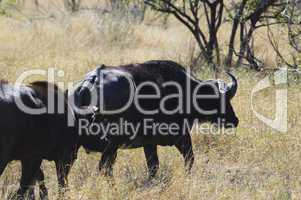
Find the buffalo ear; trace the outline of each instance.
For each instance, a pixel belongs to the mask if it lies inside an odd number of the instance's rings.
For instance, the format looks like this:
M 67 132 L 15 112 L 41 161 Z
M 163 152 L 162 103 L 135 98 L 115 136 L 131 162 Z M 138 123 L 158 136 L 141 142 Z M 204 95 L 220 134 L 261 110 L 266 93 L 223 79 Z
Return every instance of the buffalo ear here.
M 83 106 L 85 104 L 82 104 L 88 100 L 90 100 L 91 96 L 91 92 L 93 89 L 97 80 L 97 76 L 92 76 L 87 79 L 82 81 L 82 82 L 76 91 L 76 95 L 78 99 L 79 103 L 79 106 Z
M 76 101 L 78 106 L 80 107 L 85 106 L 85 102 L 88 102 L 90 99 L 90 89 L 86 87 L 81 87 L 77 93 L 77 97 Z

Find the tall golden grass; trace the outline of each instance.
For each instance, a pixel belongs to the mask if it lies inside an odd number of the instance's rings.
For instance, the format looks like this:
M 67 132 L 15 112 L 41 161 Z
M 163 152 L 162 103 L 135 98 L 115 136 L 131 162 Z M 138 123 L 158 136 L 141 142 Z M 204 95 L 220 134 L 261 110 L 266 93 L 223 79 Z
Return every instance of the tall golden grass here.
M 301 112 L 301 92 L 300 85 L 292 84 L 288 87 L 288 133 L 280 133 L 272 129 L 256 118 L 251 108 L 251 90 L 266 74 L 239 69 L 233 69 L 239 81 L 239 88 L 236 96 L 233 100 L 233 105 L 240 120 L 240 123 L 235 135 L 204 135 L 192 133 L 194 150 L 196 159 L 191 175 L 185 175 L 182 157 L 174 147 L 159 147 L 160 170 L 158 176 L 151 182 L 147 181 L 146 165 L 142 149 L 130 150 L 120 150 L 114 168 L 114 180 L 109 180 L 99 175 L 97 171 L 97 165 L 101 154 L 97 153 L 88 155 L 81 149 L 77 160 L 70 174 L 69 180 L 70 188 L 67 193 L 68 199 L 94 200 L 99 199 L 111 200 L 128 199 L 141 199 L 145 200 L 158 199 L 192 200 L 205 199 L 301 199 L 301 124 L 299 120 Z M 145 23 L 139 24 L 132 23 L 109 15 L 101 15 L 89 10 L 75 15 L 46 6 L 39 19 L 29 20 L 24 15 L 35 16 L 36 10 L 31 4 L 19 11 L 14 11 L 14 17 L 0 16 L 0 78 L 13 81 L 26 69 L 54 67 L 65 71 L 65 76 L 56 81 L 72 81 L 82 79 L 85 73 L 94 68 L 96 64 L 115 65 L 134 62 L 141 62 L 152 59 L 171 59 L 186 65 L 189 60 L 189 52 L 193 45 L 193 39 L 184 27 L 171 19 L 167 29 L 163 28 L 158 22 L 154 23 L 149 15 Z M 20 167 L 18 162 L 11 162 L 0 179 L 0 198 L 5 199 L 18 185 L 20 174 Z M 275 91 L 278 87 L 274 86 L 257 94 L 254 102 L 256 110 L 272 118 L 275 111 Z M 276 62 L 274 53 L 269 46 L 264 32 L 257 32 L 257 37 L 260 42 L 256 47 L 256 52 L 262 52 L 267 65 L 273 66 Z M 57 185 L 54 164 L 44 160 L 43 166 L 46 176 L 46 183 L 50 191 L 50 198 L 54 200 L 57 196 Z M 212 78 L 213 74 L 205 70 L 197 72 L 200 79 Z M 58 0 L 54 1 L 49 0 L 43 2 L 62 6 Z M 45 77 L 35 77 L 32 79 L 45 79 Z M 85 5 L 93 5 L 84 0 Z M 196 66 L 204 70 L 204 66 Z M 223 46 L 227 45 L 226 38 Z M 51 17 L 48 12 L 53 12 Z

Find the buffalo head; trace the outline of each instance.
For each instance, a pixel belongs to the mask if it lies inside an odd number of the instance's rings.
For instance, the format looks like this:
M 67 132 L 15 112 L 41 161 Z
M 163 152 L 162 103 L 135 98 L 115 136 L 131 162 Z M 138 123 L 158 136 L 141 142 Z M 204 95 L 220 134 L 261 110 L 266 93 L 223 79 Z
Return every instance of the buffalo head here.
M 201 121 L 208 121 L 217 124 L 222 125 L 226 128 L 231 127 L 237 127 L 239 122 L 237 117 L 231 104 L 231 100 L 235 95 L 237 90 L 238 84 L 236 78 L 231 74 L 227 72 L 232 82 L 228 84 L 221 80 L 217 80 L 199 81 L 195 80 L 194 83 L 194 88 L 193 86 L 194 91 L 193 102 L 192 100 L 195 116 Z

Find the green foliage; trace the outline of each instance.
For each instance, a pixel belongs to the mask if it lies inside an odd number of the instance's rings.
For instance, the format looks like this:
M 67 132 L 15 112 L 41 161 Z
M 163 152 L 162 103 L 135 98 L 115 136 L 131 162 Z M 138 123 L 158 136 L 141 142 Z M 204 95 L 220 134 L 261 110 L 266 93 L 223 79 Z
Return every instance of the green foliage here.
M 7 5 L 10 6 L 16 6 L 17 4 L 17 0 L 7 0 Z
M 247 1 L 246 8 L 247 11 L 254 11 L 257 6 L 258 6 L 261 1 L 262 0 L 250 0 L 252 1 Z
M 10 16 L 7 6 L 8 8 L 8 5 L 14 3 L 9 1 L 8 2 L 4 2 L 0 3 L 0 15 L 5 16 Z
M 0 4 L 0 15 L 5 16 L 11 17 L 9 16 L 11 16 L 11 12 L 8 10 L 12 7 L 15 7 L 17 4 L 17 0 L 5 0 L 7 1 L 2 1 Z
M 1 6 L 0 8 L 0 15 L 6 15 L 5 8 L 4 10 Z

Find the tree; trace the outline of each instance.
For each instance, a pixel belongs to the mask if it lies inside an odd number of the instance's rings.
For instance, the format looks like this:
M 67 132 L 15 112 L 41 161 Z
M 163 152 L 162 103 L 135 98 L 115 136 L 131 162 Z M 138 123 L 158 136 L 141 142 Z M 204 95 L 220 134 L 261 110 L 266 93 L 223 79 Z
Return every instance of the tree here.
M 202 55 L 208 63 L 213 64 L 215 63 L 220 64 L 220 55 L 219 44 L 217 38 L 217 34 L 219 29 L 222 22 L 223 10 L 224 4 L 223 0 L 218 0 L 214 1 L 208 0 L 192 0 L 184 1 L 168 0 L 145 0 L 145 3 L 153 9 L 157 11 L 166 13 L 171 14 L 189 29 L 189 30 L 193 35 L 197 43 Z M 207 30 L 202 29 L 200 26 L 201 14 L 205 14 L 207 26 Z M 214 61 L 214 53 L 216 58 Z
M 269 25 L 264 23 L 266 18 L 276 18 L 278 13 L 282 12 L 277 10 L 278 11 L 270 15 L 266 15 L 271 8 L 279 6 L 275 4 L 278 0 L 260 0 L 262 1 L 255 0 L 249 1 L 251 0 L 243 0 L 239 5 L 239 9 L 237 10 L 235 16 L 238 18 L 233 20 L 232 31 L 232 35 L 229 37 L 235 37 L 235 33 L 237 32 L 238 27 L 236 23 L 239 23 L 240 32 L 239 41 L 240 43 L 239 48 L 239 52 L 236 54 L 238 58 L 235 66 L 240 66 L 244 58 L 248 62 L 251 68 L 257 69 L 261 68 L 261 64 L 260 60 L 255 57 L 254 52 L 252 40 L 253 40 L 253 34 L 256 29 Z M 235 54 L 234 43 L 233 38 L 230 38 L 228 53 L 225 64 L 228 66 L 231 66 L 233 57 L 233 51 Z
M 268 38 L 281 63 L 283 63 L 292 68 L 296 69 L 301 63 L 301 1 L 297 1 L 292 1 L 288 4 L 285 4 L 283 11 L 282 11 L 280 16 L 275 20 L 284 24 L 285 24 L 285 26 L 281 28 L 283 29 L 286 27 L 285 33 L 287 33 L 287 38 L 289 42 L 289 46 L 291 47 L 290 56 L 286 58 L 283 56 L 282 52 L 279 47 L 279 43 L 277 38 L 275 37 L 273 32 L 270 26 L 268 26 Z
M 261 66 L 261 61 L 255 57 L 253 47 L 254 41 L 253 34 L 256 29 L 270 25 L 272 20 L 267 21 L 266 19 L 276 19 L 283 10 L 284 4 L 283 0 L 251 0 L 231 1 L 230 5 L 222 0 L 145 0 L 145 3 L 155 10 L 160 12 L 172 14 L 177 19 L 184 25 L 186 26 L 193 35 L 199 47 L 200 53 L 206 61 L 214 66 L 218 66 L 222 64 L 222 59 L 223 59 L 226 66 L 231 67 L 235 56 L 237 57 L 236 66 L 242 65 L 244 60 L 248 63 L 249 66 L 255 69 L 259 69 Z M 221 39 L 217 37 L 218 33 L 223 22 L 231 23 L 231 30 L 228 49 L 225 58 L 221 58 L 221 51 L 219 45 Z M 238 51 L 236 51 L 234 43 L 235 43 L 237 37 L 239 37 Z M 207 24 L 207 28 L 199 26 L 204 23 Z M 278 21 L 277 23 L 282 23 Z

